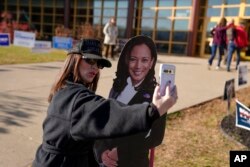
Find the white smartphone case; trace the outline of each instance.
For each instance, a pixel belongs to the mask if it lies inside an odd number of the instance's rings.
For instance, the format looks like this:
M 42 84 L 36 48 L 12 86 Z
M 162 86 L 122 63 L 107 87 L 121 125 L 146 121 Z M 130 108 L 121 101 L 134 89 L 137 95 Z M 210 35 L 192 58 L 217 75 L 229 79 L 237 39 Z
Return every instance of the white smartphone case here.
M 160 64 L 159 76 L 160 82 L 160 95 L 163 96 L 165 95 L 166 86 L 168 85 L 170 86 L 170 90 L 172 89 L 175 84 L 175 66 L 170 64 Z

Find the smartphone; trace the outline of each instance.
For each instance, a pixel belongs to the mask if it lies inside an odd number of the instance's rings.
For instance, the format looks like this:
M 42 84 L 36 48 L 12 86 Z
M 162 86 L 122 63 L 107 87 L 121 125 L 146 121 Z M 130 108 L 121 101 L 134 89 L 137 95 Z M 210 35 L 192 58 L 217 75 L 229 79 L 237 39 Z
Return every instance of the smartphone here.
M 175 71 L 176 69 L 174 65 L 168 64 L 160 64 L 159 76 L 160 84 L 160 95 L 163 96 L 165 95 L 166 87 L 168 85 L 170 86 L 170 90 L 172 89 L 175 84 Z

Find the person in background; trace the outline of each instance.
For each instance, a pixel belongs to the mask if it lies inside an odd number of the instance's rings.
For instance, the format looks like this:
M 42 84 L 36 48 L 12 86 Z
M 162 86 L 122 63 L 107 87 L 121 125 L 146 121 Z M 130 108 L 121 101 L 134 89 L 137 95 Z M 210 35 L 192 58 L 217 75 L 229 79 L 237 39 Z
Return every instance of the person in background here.
M 224 65 L 228 64 L 227 63 L 227 59 L 229 50 L 232 45 L 232 44 L 234 41 L 234 39 L 236 35 L 235 27 L 234 23 L 235 23 L 234 19 L 232 19 L 231 22 L 233 25 L 229 28 L 226 30 L 227 44 L 227 51 L 224 57 Z
M 75 48 L 69 51 L 63 66 L 51 89 L 48 100 L 49 104 L 46 117 L 43 124 L 43 143 L 38 147 L 32 167 L 93 167 L 98 166 L 93 153 L 93 146 L 96 139 L 119 137 L 126 135 L 130 135 L 149 130 L 154 122 L 167 112 L 176 102 L 177 98 L 177 88 L 171 93 L 169 87 L 166 88 L 166 95 L 161 97 L 158 85 L 155 90 L 152 103 L 139 104 L 130 106 L 124 104 L 113 99 L 107 99 L 95 94 L 100 76 L 100 70 L 104 67 L 111 67 L 111 62 L 101 56 L 101 41 L 94 39 L 82 39 Z
M 104 37 L 105 54 L 105 57 L 108 58 L 109 56 L 109 50 L 111 53 L 111 58 L 114 59 L 114 51 L 116 44 L 118 33 L 118 28 L 116 24 L 116 20 L 115 17 L 111 17 L 108 23 L 107 22 L 103 29 Z M 111 52 L 110 50 L 111 48 Z
M 227 68 L 228 73 L 230 70 L 231 62 L 233 54 L 235 51 L 236 49 L 237 54 L 236 61 L 236 65 L 235 69 L 237 70 L 240 63 L 240 52 L 243 51 L 247 50 L 248 44 L 248 35 L 245 29 L 245 27 L 244 23 L 241 22 L 239 25 L 234 28 L 235 35 L 234 36 L 233 41 L 230 42 L 228 48 Z
M 128 105 L 146 103 L 151 103 L 155 87 L 157 84 L 155 76 L 155 66 L 157 59 L 157 54 L 156 47 L 152 39 L 146 36 L 140 35 L 132 38 L 126 43 L 120 55 L 117 68 L 116 76 L 109 97 L 117 100 Z M 166 119 L 165 116 L 155 122 L 149 132 L 145 132 L 130 136 L 114 139 L 100 140 L 95 143 L 95 150 L 98 161 L 108 167 L 115 166 L 112 164 L 118 164 L 119 167 L 149 167 L 149 150 L 161 144 L 164 136 Z
M 228 48 L 227 47 L 226 34 L 227 27 L 228 28 L 233 25 L 231 24 L 227 25 L 227 21 L 226 18 L 223 17 L 215 28 L 212 29 L 211 33 L 213 37 L 213 41 L 211 49 L 211 55 L 208 61 L 208 69 L 211 69 L 212 64 L 214 59 L 216 55 L 216 51 L 218 47 L 219 49 L 219 55 L 218 62 L 216 68 L 217 70 L 220 69 L 220 65 L 222 58 L 222 57 L 224 53 L 224 49 Z

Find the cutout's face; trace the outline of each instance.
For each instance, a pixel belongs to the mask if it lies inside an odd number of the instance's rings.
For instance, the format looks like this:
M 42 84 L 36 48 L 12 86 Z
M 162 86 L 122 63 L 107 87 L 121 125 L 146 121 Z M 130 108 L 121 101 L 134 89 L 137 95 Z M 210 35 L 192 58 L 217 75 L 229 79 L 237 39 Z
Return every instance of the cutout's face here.
M 137 84 L 145 78 L 149 71 L 152 67 L 154 60 L 151 55 L 151 52 L 149 48 L 145 44 L 142 44 L 134 46 L 131 52 L 131 54 L 128 61 L 128 68 L 129 74 L 131 78 L 133 86 Z
M 80 62 L 79 69 L 80 75 L 82 79 L 85 83 L 89 83 L 93 82 L 93 80 L 95 77 L 99 72 L 99 68 L 96 62 L 95 63 L 93 62 L 91 63 L 87 61 L 84 59 L 83 58 Z

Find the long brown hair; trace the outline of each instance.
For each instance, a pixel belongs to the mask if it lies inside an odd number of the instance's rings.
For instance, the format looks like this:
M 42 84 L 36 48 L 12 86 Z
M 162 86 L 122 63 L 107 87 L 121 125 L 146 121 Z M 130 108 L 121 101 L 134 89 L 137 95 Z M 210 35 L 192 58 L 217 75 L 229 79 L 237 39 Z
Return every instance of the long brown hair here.
M 218 26 L 223 27 L 227 25 L 227 19 L 224 17 L 222 17 L 219 22 Z
M 82 79 L 80 75 L 79 68 L 80 62 L 82 59 L 81 55 L 77 54 L 69 54 L 66 59 L 63 66 L 60 71 L 51 88 L 50 93 L 48 98 L 48 102 L 52 102 L 51 101 L 55 93 L 61 89 L 65 87 L 66 81 L 66 80 L 70 80 L 75 83 L 80 83 L 84 85 L 89 89 L 94 92 L 96 91 L 99 79 L 100 73 L 97 74 L 93 80 L 93 82 L 91 83 L 86 84 Z

